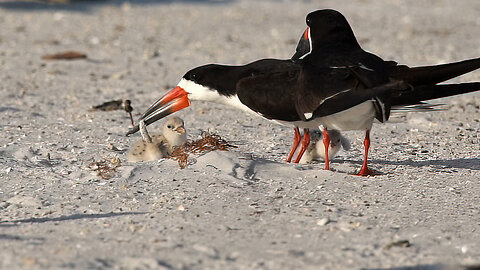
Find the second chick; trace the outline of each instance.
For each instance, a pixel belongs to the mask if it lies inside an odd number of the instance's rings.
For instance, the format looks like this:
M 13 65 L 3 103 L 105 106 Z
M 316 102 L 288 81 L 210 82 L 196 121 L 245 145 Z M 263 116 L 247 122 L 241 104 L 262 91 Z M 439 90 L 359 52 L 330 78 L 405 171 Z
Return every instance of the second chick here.
M 310 163 L 314 160 L 325 160 L 325 148 L 323 142 L 323 133 L 318 130 L 310 131 L 310 136 L 311 142 L 301 159 L 299 163 L 303 164 Z M 336 155 L 342 148 L 345 150 L 349 150 L 351 146 L 349 140 L 342 135 L 339 130 L 327 130 L 330 138 L 330 144 L 328 152 L 329 156 L 329 159 L 333 159 Z

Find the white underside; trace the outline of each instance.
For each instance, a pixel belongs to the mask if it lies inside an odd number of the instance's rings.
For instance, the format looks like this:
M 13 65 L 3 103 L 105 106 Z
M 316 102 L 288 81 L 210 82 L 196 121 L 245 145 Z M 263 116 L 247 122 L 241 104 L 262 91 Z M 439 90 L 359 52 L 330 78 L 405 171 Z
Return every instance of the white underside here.
M 337 113 L 324 117 L 319 118 L 318 121 L 326 127 L 335 129 L 343 131 L 354 130 L 364 130 L 371 129 L 373 122 L 375 118 L 375 109 L 372 101 L 367 101 L 362 103 L 344 111 Z
M 276 120 L 275 121 L 281 124 L 289 126 L 292 125 L 302 128 L 316 129 L 322 126 L 331 129 L 335 129 L 343 131 L 356 130 L 364 130 L 371 129 L 373 122 L 375 118 L 375 109 L 372 101 L 366 101 L 349 109 L 328 116 L 316 118 L 306 122 L 302 121 L 298 121 L 292 122 Z

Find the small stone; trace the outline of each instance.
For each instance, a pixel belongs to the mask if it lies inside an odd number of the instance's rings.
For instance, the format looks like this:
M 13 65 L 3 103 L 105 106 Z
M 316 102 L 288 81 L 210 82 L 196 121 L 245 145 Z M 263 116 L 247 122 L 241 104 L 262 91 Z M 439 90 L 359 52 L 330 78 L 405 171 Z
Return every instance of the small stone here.
M 219 252 L 215 248 L 202 245 L 198 244 L 195 244 L 193 247 L 193 249 L 208 256 L 212 258 L 218 258 L 219 256 Z
M 320 226 L 324 226 L 328 224 L 329 222 L 330 224 L 330 222 L 329 218 L 323 218 L 316 221 L 318 222 L 316 224 Z
M 145 227 L 146 226 L 135 224 L 129 224 L 129 230 L 133 233 L 140 232 L 144 231 Z
M 107 149 L 110 150 L 118 152 L 122 151 L 122 150 L 118 148 L 114 145 L 110 143 L 107 145 Z
M 29 257 L 24 257 L 23 260 L 24 265 L 27 266 L 31 267 L 37 265 L 37 259 Z

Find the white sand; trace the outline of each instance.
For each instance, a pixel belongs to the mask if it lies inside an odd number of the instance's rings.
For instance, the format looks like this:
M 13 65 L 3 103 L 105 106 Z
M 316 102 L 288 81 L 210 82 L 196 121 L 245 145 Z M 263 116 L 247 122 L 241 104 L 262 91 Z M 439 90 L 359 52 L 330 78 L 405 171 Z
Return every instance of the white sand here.
M 186 71 L 198 65 L 212 62 L 238 64 L 268 57 L 290 58 L 305 26 L 304 17 L 310 11 L 320 8 L 336 8 L 347 16 L 364 48 L 383 57 L 411 65 L 424 65 L 480 57 L 480 0 L 339 1 L 138 1 L 123 5 L 120 1 L 80 2 L 72 5 L 46 6 L 42 4 L 0 2 L 0 179 L 0 269 L 383 269 L 393 267 L 415 266 L 419 269 L 433 269 L 435 264 L 464 265 L 480 263 L 480 93 L 445 99 L 447 111 L 395 116 L 389 124 L 375 126 L 372 138 L 371 165 L 382 175 L 366 178 L 351 176 L 360 166 L 363 152 L 362 132 L 345 133 L 352 142 L 352 150 L 340 154 L 332 164 L 333 172 L 323 171 L 323 164 L 296 166 L 282 162 L 293 138 L 293 130 L 221 105 L 198 102 L 176 115 L 184 119 L 191 139 L 196 139 L 201 130 L 211 130 L 239 147 L 230 152 L 213 152 L 196 158 L 196 163 L 181 171 L 173 160 L 128 164 L 124 153 L 108 150 L 111 144 L 123 151 L 140 136 L 124 137 L 130 122 L 125 112 L 88 112 L 90 107 L 112 99 L 131 99 L 136 117 L 169 88 L 175 85 Z M 118 172 L 107 181 L 98 177 L 88 164 L 115 156 L 122 162 Z M 67 61 L 43 61 L 41 55 L 73 49 L 87 53 L 89 60 Z M 478 70 L 455 81 L 480 81 Z M 389 245 L 402 240 L 410 241 L 410 247 Z M 149 127 L 152 132 L 161 128 L 159 123 Z

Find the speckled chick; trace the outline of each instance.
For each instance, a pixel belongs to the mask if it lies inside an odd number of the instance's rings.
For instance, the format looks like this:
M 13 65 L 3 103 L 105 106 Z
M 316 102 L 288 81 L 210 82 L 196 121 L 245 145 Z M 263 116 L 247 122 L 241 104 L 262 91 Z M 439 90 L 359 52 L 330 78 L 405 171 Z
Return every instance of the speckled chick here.
M 171 155 L 174 147 L 183 145 L 186 141 L 187 137 L 183 120 L 178 117 L 171 117 L 163 125 L 163 134 L 152 135 L 151 138 L 145 128 L 142 129 L 143 140 L 136 142 L 127 153 L 128 161 L 132 162 L 149 161 L 167 157 Z
M 310 136 L 311 140 L 310 144 L 305 153 L 300 161 L 301 164 L 310 163 L 314 160 L 325 160 L 325 148 L 323 142 L 323 132 L 316 130 L 310 132 Z M 336 155 L 342 148 L 345 150 L 349 150 L 351 146 L 349 140 L 342 135 L 338 130 L 329 129 L 328 132 L 331 141 L 329 149 L 329 159 L 333 159 Z

